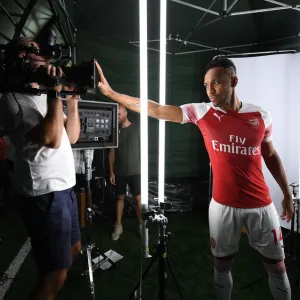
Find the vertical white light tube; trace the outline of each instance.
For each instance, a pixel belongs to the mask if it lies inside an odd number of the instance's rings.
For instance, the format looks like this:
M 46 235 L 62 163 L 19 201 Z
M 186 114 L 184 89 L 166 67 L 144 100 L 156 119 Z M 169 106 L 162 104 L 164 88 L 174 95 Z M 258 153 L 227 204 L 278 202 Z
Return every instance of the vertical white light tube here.
M 166 38 L 167 16 L 167 0 L 161 0 L 160 3 L 160 74 L 159 97 L 159 103 L 164 106 L 166 102 Z M 158 190 L 158 197 L 159 203 L 164 202 L 164 198 L 165 190 L 164 192 L 165 174 L 165 121 L 160 119 L 159 124 L 159 167 Z
M 148 66 L 147 23 L 147 0 L 139 0 L 139 13 L 140 35 L 140 117 L 141 151 L 140 155 L 141 159 L 141 192 L 142 212 L 148 211 Z M 147 220 L 143 219 L 142 224 L 142 234 L 141 239 L 142 245 L 142 251 L 145 258 L 149 257 L 149 242 L 147 224 Z
M 147 0 L 140 0 L 139 3 L 140 32 L 140 97 L 141 101 L 140 108 L 141 147 L 141 198 L 142 204 L 148 205 L 148 66 L 147 33 Z

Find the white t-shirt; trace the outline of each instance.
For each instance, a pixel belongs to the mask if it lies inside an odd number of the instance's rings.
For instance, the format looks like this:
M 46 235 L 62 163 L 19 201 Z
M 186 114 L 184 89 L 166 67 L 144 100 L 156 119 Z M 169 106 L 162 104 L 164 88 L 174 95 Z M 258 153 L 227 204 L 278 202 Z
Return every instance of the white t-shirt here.
M 19 94 L 4 94 L 0 101 L 0 122 L 5 130 L 10 130 L 8 136 L 15 149 L 16 159 L 14 169 L 14 178 L 15 190 L 22 195 L 27 196 L 37 196 L 51 192 L 64 190 L 72 187 L 76 184 L 74 162 L 72 150 L 65 128 L 64 128 L 60 147 L 56 149 L 49 148 L 23 138 L 30 130 L 40 123 L 47 113 L 47 95 L 38 96 Z

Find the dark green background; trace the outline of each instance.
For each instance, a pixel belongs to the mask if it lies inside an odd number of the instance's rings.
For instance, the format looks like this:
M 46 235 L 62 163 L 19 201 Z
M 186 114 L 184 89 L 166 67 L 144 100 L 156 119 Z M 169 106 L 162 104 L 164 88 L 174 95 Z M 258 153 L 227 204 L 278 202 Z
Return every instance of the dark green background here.
M 88 47 L 78 47 L 78 61 L 87 60 L 91 59 L 91 56 L 95 56 L 103 68 L 104 73 L 112 88 L 119 92 L 128 94 L 134 96 L 139 96 L 139 48 L 120 42 L 104 40 L 85 31 L 79 31 L 77 38 L 79 45 L 88 45 Z M 166 123 L 166 177 L 192 177 L 197 176 L 202 172 L 207 172 L 208 160 L 207 152 L 204 147 L 202 136 L 199 130 L 195 125 L 189 124 L 184 125 L 173 123 Z M 167 77 L 167 90 L 166 98 L 167 104 L 176 105 L 180 105 L 190 102 L 198 102 L 207 100 L 203 93 L 203 73 L 204 67 L 198 59 L 194 57 L 174 57 L 168 56 L 167 65 L 168 74 Z M 158 121 L 149 117 L 149 175 L 154 178 L 157 174 L 158 160 Z M 149 66 L 149 98 L 157 101 L 159 89 L 159 57 L 158 53 L 149 52 L 148 62 Z M 135 113 L 130 113 L 129 118 L 135 122 L 139 122 L 140 115 Z M 110 101 L 98 93 L 96 98 L 102 101 Z M 199 69 L 194 67 L 199 65 Z

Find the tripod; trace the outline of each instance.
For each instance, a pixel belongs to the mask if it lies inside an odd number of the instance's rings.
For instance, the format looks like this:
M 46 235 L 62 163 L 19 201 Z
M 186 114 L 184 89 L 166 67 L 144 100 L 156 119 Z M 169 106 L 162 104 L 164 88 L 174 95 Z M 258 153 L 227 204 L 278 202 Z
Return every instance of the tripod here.
M 296 186 L 297 187 L 299 187 L 299 184 L 293 183 L 288 186 L 292 187 L 293 202 L 294 208 L 294 214 L 291 220 L 291 230 L 284 238 L 285 240 L 287 236 L 291 235 L 290 247 L 291 249 L 292 254 L 290 255 L 288 256 L 292 256 L 292 260 L 289 261 L 285 263 L 287 265 L 293 262 L 296 262 L 296 281 L 295 285 L 291 284 L 292 287 L 300 287 L 300 263 L 299 244 L 298 246 L 300 236 L 299 229 L 300 222 L 299 201 L 299 197 L 297 198 Z M 258 282 L 268 277 L 268 275 L 266 271 L 265 275 L 241 287 L 241 289 L 245 289 Z M 296 219 L 296 236 L 295 233 L 295 217 Z M 296 239 L 295 248 L 294 245 L 294 239 Z M 295 255 L 293 255 L 294 252 Z
M 91 294 L 93 300 L 95 300 L 95 287 L 93 275 L 93 271 L 94 272 L 101 267 L 102 260 L 99 260 L 96 264 L 92 265 L 92 257 L 91 253 L 94 248 L 96 249 L 98 254 L 103 256 L 105 260 L 110 262 L 114 267 L 114 262 L 111 261 L 104 253 L 100 253 L 100 251 L 91 240 L 90 231 L 91 222 L 94 214 L 92 207 L 90 207 L 90 183 L 92 176 L 92 155 L 91 150 L 84 150 L 85 174 L 85 181 L 86 185 L 85 190 L 86 210 L 85 219 L 86 246 L 82 247 L 81 254 L 84 254 L 85 251 L 87 256 L 88 269 L 81 275 L 85 275 L 88 277 Z
M 158 223 L 158 239 L 156 247 L 156 251 L 149 264 L 145 271 L 143 273 L 140 280 L 143 281 L 146 276 L 150 270 L 156 260 L 158 259 L 159 265 L 159 271 L 158 269 L 159 277 L 159 300 L 166 300 L 165 291 L 165 282 L 167 277 L 166 268 L 166 262 L 170 270 L 173 278 L 175 282 L 177 289 L 181 299 L 182 300 L 184 299 L 178 282 L 175 275 L 173 268 L 167 254 L 167 243 L 170 233 L 166 232 L 166 228 L 168 220 L 163 214 L 158 214 L 154 211 L 143 213 L 150 217 L 148 222 L 154 223 Z M 134 296 L 140 287 L 141 283 L 142 282 L 138 282 L 129 297 L 129 300 Z M 142 299 L 140 295 L 139 300 Z

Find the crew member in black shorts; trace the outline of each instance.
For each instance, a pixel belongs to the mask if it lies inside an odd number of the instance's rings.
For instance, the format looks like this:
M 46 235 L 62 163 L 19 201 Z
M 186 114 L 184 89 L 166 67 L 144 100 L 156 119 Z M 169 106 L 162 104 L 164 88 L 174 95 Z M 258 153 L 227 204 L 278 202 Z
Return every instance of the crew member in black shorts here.
M 122 217 L 126 192 L 126 186 L 128 183 L 131 194 L 136 198 L 136 208 L 139 227 L 139 233 L 141 226 L 141 196 L 140 155 L 140 135 L 138 126 L 128 120 L 126 108 L 120 105 L 119 108 L 119 122 L 120 126 L 119 133 L 119 147 L 115 149 L 110 149 L 109 156 L 110 176 L 110 180 L 113 185 L 116 185 L 117 199 L 117 219 L 112 236 L 112 240 L 118 240 L 123 231 L 122 222 Z

